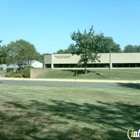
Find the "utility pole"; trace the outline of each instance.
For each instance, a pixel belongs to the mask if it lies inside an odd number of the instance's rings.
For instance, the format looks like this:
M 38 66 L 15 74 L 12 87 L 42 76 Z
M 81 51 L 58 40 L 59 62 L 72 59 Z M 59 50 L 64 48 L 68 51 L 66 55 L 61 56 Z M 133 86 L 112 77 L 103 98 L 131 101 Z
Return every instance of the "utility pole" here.
M 111 54 L 111 46 L 110 46 L 109 59 L 109 76 L 111 80 L 111 71 L 112 67 Z
M 112 69 L 112 65 L 111 54 L 111 48 L 110 46 L 109 58 L 109 69 L 111 70 Z

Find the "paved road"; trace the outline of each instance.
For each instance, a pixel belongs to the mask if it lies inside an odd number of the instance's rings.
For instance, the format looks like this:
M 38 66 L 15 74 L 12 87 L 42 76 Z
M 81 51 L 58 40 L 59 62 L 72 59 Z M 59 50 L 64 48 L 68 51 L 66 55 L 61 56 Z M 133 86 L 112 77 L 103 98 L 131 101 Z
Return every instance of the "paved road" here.
M 45 85 L 60 86 L 79 86 L 94 87 L 124 87 L 135 88 L 140 89 L 140 84 L 124 83 L 109 83 L 105 82 L 107 83 L 100 82 L 102 83 L 96 82 L 77 82 L 67 81 L 69 82 L 61 81 L 36 81 L 22 80 L 24 81 L 20 80 L 1 80 L 0 78 L 0 84 L 4 84 L 2 83 L 9 84 L 14 84 L 29 85 Z

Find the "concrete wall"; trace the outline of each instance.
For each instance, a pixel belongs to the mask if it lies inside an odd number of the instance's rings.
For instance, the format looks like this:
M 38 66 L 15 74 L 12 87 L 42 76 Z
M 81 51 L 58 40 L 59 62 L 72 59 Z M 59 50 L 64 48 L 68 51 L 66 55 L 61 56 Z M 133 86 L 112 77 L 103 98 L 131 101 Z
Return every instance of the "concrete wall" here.
M 68 54 L 53 54 L 51 55 L 46 55 L 44 56 L 45 64 L 73 64 L 78 62 L 80 58 L 80 56 Z M 140 63 L 140 53 L 111 53 L 111 59 L 112 63 Z M 109 63 L 109 53 L 99 53 L 101 54 L 97 54 L 101 56 L 100 58 L 100 62 L 92 62 L 95 63 Z
M 46 55 L 48 54 L 44 55 L 44 63 L 47 64 L 51 64 L 52 60 L 52 55 Z
M 139 67 L 140 69 L 140 53 L 101 53 L 97 55 L 100 56 L 100 62 L 96 61 L 97 62 L 90 62 L 87 64 L 93 63 L 91 64 L 96 64 L 98 65 L 94 67 L 107 67 L 104 65 L 109 65 L 109 67 L 107 66 L 108 68 L 112 69 L 112 67 L 115 68 L 126 67 L 132 67 L 130 68 L 135 67 L 133 68 Z M 50 67 L 53 68 L 54 68 L 54 65 L 56 69 L 57 67 L 61 68 L 64 68 L 65 66 L 68 67 L 72 68 L 73 67 L 73 69 L 79 60 L 80 59 L 80 55 L 78 56 L 79 55 L 65 54 L 53 54 L 51 55 L 44 55 L 45 64 L 50 64 Z M 66 64 L 74 64 L 74 66 L 70 66 L 71 65 L 67 66 L 69 65 L 66 66 Z M 130 64 L 135 64 L 135 66 L 132 65 L 130 66 Z M 94 66 L 90 67 L 93 68 L 93 67 Z M 102 65 L 99 64 L 104 64 Z M 60 65 L 57 65 L 58 64 Z
M 112 59 L 112 63 L 140 63 L 140 53 L 112 53 L 111 55 Z

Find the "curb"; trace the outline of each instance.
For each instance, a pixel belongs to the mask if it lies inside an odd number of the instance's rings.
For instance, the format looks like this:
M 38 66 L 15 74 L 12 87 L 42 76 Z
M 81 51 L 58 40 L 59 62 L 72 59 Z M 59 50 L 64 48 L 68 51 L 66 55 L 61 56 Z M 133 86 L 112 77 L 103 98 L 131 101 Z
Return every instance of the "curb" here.
M 1 78 L 0 76 L 0 80 L 11 80 L 26 81 L 45 81 L 60 82 L 88 82 L 103 83 L 127 83 L 136 84 L 140 84 L 140 80 L 94 80 L 80 79 L 38 79 L 32 78 L 34 79 L 28 78 Z

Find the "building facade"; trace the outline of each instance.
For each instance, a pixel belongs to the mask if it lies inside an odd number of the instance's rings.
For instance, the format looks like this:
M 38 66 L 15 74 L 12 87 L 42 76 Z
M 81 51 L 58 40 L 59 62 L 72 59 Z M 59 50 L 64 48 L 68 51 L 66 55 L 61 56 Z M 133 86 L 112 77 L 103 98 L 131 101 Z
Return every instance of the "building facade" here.
M 43 63 L 42 63 L 38 61 L 35 60 L 31 61 L 31 66 L 35 68 L 43 68 Z
M 100 57 L 100 62 L 96 61 L 97 62 L 89 62 L 87 66 L 87 68 L 92 69 L 98 68 L 109 69 L 131 68 L 138 69 L 140 68 L 140 53 L 102 53 L 98 54 Z M 84 65 L 80 66 L 77 65 L 78 61 L 79 61 L 80 57 L 79 55 L 65 54 L 49 54 L 51 55 L 45 54 L 44 57 L 44 66 L 45 68 L 60 69 L 77 69 L 84 68 Z

